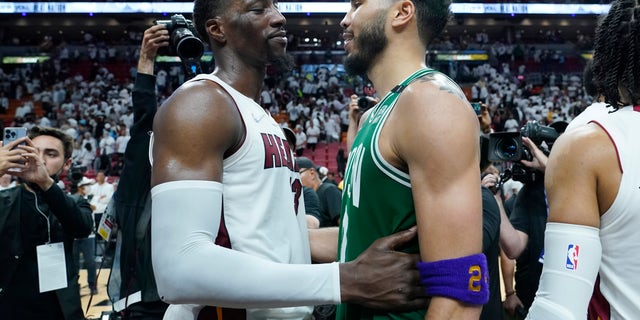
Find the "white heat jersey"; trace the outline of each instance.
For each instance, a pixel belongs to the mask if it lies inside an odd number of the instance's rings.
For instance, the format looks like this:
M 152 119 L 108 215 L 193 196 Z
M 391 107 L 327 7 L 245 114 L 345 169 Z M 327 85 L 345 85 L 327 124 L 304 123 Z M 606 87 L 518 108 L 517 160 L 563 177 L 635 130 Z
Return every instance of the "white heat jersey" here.
M 232 155 L 223 161 L 223 226 L 228 232 L 231 248 L 277 262 L 286 263 L 309 264 L 311 260 L 301 184 L 298 172 L 295 168 L 293 153 L 290 149 L 283 131 L 274 119 L 256 102 L 240 93 L 212 74 L 198 75 L 194 80 L 206 79 L 216 82 L 226 90 L 235 101 L 246 128 L 246 137 L 241 147 Z M 312 307 L 296 308 L 247 310 L 247 319 L 278 319 L 281 312 L 285 318 L 312 313 Z
M 595 102 L 589 106 L 582 112 L 572 120 L 569 123 L 564 132 L 568 132 L 578 127 L 586 124 L 597 117 L 604 114 L 608 114 L 612 109 L 607 107 L 606 103 L 599 102 Z
M 228 92 L 235 102 L 246 128 L 245 140 L 237 151 L 223 160 L 223 210 L 220 228 L 216 244 L 276 262 L 291 264 L 311 264 L 310 250 L 300 176 L 295 167 L 293 153 L 288 144 L 283 130 L 265 110 L 253 100 L 245 96 L 212 74 L 201 74 L 189 81 L 214 81 Z M 260 309 L 246 309 L 246 319 L 309 319 L 313 310 L 313 306 L 303 307 Z
M 618 193 L 612 205 L 601 218 L 600 235 L 602 247 L 602 260 L 599 272 L 600 278 L 600 290 L 610 306 L 611 320 L 634 319 L 640 315 L 640 264 L 637 259 L 640 255 L 640 179 L 640 148 L 637 141 L 640 136 L 640 107 L 628 106 L 610 114 L 602 114 L 596 117 L 591 121 L 600 125 L 608 134 L 615 145 L 622 173 L 622 177 Z

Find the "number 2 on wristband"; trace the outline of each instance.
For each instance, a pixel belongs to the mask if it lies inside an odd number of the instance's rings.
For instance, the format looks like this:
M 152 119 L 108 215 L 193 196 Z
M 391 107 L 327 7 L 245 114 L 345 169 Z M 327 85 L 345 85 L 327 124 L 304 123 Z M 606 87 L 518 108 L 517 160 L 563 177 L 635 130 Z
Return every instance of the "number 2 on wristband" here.
M 481 267 L 478 265 L 472 265 L 469 269 L 470 278 L 469 279 L 468 290 L 475 292 L 479 292 L 481 290 L 482 286 L 482 276 Z

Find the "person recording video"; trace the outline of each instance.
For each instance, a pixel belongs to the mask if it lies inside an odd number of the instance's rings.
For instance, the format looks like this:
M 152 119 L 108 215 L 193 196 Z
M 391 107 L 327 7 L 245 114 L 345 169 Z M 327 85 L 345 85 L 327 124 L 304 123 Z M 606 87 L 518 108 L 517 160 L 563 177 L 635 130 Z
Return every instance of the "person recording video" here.
M 93 226 L 90 207 L 88 201 L 77 201 L 58 186 L 59 177 L 69 169 L 72 163 L 73 139 L 63 131 L 53 128 L 33 127 L 27 136 L 0 147 L 0 175 L 7 173 L 24 181 L 17 187 L 0 191 L 0 248 L 0 297 L 0 314 L 3 319 L 25 319 L 78 320 L 83 319 L 78 281 L 78 270 L 74 268 L 72 251 L 74 239 L 86 237 L 90 234 Z
M 554 123 L 549 126 L 542 126 L 530 121 L 520 132 L 522 144 L 527 150 L 523 152 L 524 156 L 513 164 L 510 171 L 512 175 L 511 179 L 522 182 L 523 186 L 518 193 L 511 216 L 507 216 L 504 210 L 501 210 L 500 241 L 500 247 L 508 258 L 516 260 L 515 271 L 515 288 L 506 288 L 505 300 L 502 305 L 508 315 L 517 319 L 523 318 L 533 302 L 542 270 L 542 264 L 544 260 L 544 235 L 548 212 L 545 193 L 544 180 L 544 174 L 548 158 L 542 146 L 551 146 L 559 134 L 563 132 L 567 124 L 563 122 Z M 502 264 L 503 268 L 513 268 L 513 265 Z M 506 270 L 512 274 L 514 270 Z

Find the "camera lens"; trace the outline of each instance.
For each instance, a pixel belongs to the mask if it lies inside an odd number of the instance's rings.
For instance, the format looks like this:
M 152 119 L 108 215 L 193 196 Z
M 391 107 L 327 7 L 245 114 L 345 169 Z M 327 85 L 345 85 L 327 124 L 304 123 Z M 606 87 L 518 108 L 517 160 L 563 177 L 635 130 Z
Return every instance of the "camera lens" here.
M 177 28 L 172 35 L 174 46 L 179 57 L 183 59 L 199 59 L 203 55 L 204 51 L 204 46 L 200 40 L 187 28 Z
M 497 143 L 496 150 L 497 156 L 502 159 L 509 159 L 513 158 L 517 156 L 518 148 L 518 143 L 514 138 L 505 139 L 501 140 Z

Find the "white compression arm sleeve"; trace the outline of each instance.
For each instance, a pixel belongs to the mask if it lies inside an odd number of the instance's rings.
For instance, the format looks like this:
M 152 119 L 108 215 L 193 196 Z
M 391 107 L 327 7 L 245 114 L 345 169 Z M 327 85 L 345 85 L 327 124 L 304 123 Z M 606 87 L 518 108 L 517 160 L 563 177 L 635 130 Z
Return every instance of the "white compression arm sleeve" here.
M 235 308 L 254 308 L 283 307 L 340 303 L 339 264 L 288 264 L 278 263 L 219 246 L 214 243 L 220 225 L 222 205 L 222 184 L 210 181 L 176 181 L 161 184 L 152 188 L 152 259 L 155 276 L 160 297 L 167 303 L 208 305 Z
M 599 236 L 599 229 L 587 226 L 561 223 L 547 223 L 545 234 L 544 253 L 544 263 L 541 277 L 535 299 L 528 313 L 527 319 L 538 320 L 551 320 L 555 319 L 570 320 L 586 320 L 588 304 L 592 294 L 596 277 L 599 269 L 602 252 Z

